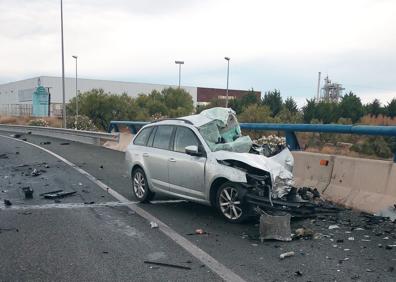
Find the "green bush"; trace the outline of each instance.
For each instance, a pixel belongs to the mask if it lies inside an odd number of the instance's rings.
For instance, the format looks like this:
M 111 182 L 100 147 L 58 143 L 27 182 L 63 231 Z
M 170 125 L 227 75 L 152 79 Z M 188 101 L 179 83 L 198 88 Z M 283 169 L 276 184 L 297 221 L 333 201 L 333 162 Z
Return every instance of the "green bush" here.
M 33 126 L 37 126 L 48 127 L 48 122 L 46 120 L 42 119 L 32 119 L 34 120 L 30 120 L 28 123 L 28 125 Z
M 92 120 L 87 117 L 88 116 L 79 115 L 76 119 L 76 116 L 67 116 L 66 125 L 67 123 L 67 128 L 80 130 L 93 131 L 97 131 L 97 127 L 93 124 Z

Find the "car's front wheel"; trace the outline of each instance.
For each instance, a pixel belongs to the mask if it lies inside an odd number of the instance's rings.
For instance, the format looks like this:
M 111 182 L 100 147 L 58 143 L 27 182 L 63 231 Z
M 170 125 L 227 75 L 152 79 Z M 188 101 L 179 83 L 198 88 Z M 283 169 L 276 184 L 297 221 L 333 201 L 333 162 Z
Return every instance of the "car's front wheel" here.
M 139 202 L 149 202 L 154 196 L 154 192 L 150 191 L 145 173 L 144 172 L 141 168 L 137 168 L 133 170 L 132 175 L 132 187 L 133 193 L 136 198 Z
M 226 182 L 221 185 L 217 192 L 216 203 L 219 211 L 223 218 L 228 221 L 234 223 L 239 223 L 245 221 L 248 217 L 248 206 L 244 200 L 242 195 L 243 189 L 240 184 L 231 182 Z

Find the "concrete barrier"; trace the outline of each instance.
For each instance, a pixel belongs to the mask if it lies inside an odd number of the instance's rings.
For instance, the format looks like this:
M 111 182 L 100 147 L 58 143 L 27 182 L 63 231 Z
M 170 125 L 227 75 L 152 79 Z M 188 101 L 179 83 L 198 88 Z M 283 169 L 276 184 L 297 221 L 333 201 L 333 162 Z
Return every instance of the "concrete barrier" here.
M 295 164 L 293 172 L 295 177 L 297 186 L 305 186 L 316 187 L 321 191 L 323 198 L 343 205 L 355 209 L 372 213 L 378 213 L 391 207 L 396 203 L 396 164 L 390 161 L 374 160 L 341 156 L 334 156 L 304 152 L 293 152 L 295 159 Z M 328 160 L 328 166 L 319 166 L 320 160 Z
M 396 203 L 395 191 L 396 181 L 395 183 L 396 175 L 391 175 L 396 173 L 394 162 L 387 161 L 353 158 L 340 156 L 336 156 L 331 180 L 330 184 L 324 193 L 325 197 L 330 200 L 344 205 L 356 209 L 369 212 L 376 213 L 391 205 Z
M 294 164 L 293 173 L 295 178 L 295 182 L 296 186 L 301 187 L 309 187 L 316 188 L 322 193 L 328 186 L 330 184 L 332 172 L 334 164 L 334 156 L 323 154 L 305 152 L 293 151 L 294 160 Z

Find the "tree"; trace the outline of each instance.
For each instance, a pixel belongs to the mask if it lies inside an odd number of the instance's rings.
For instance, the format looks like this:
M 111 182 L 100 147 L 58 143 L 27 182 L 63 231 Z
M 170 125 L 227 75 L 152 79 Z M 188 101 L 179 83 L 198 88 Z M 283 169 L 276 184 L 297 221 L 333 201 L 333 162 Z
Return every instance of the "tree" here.
M 315 117 L 316 119 L 316 103 L 315 99 L 307 99 L 307 104 L 302 108 L 303 114 L 303 120 L 304 122 L 309 124 Z
M 337 122 L 338 118 L 338 104 L 334 102 L 320 101 L 320 102 L 316 104 L 315 118 L 316 118 L 324 123 L 324 124 L 333 123 Z
M 298 112 L 297 104 L 293 98 L 291 97 L 289 97 L 285 100 L 284 105 L 284 106 L 290 113 L 295 114 Z
M 363 106 L 359 97 L 356 96 L 353 92 L 349 92 L 349 93 L 343 96 L 338 108 L 339 112 L 339 117 L 342 118 L 350 118 L 353 123 L 357 123 L 364 114 Z
M 275 89 L 276 90 L 266 92 L 262 101 L 262 104 L 269 107 L 272 113 L 272 117 L 276 116 L 281 110 L 282 108 L 283 101 L 279 90 Z
M 238 120 L 242 122 L 258 122 L 256 123 L 263 122 L 273 122 L 272 113 L 268 106 L 258 105 L 259 104 L 254 104 L 247 107 L 242 114 L 239 115 Z
M 168 110 L 169 117 L 178 117 L 192 114 L 194 109 L 193 104 L 192 96 L 185 90 L 181 88 L 174 88 L 170 87 L 162 90 L 161 93 L 164 99 L 164 103 Z
M 377 99 L 373 99 L 375 100 L 371 103 L 366 105 L 366 109 L 368 114 L 370 114 L 370 116 L 374 116 L 377 117 L 384 112 L 382 108 L 379 100 Z
M 388 104 L 386 107 L 386 111 L 387 115 L 393 119 L 395 116 L 396 118 L 396 98 L 393 98 Z

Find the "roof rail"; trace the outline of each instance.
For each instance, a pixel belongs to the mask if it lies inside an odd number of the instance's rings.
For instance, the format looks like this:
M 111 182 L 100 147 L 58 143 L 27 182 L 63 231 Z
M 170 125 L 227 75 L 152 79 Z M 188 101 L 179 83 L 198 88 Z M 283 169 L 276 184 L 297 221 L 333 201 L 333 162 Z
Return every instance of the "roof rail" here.
M 165 118 L 163 119 L 157 120 L 150 122 L 152 123 L 161 122 L 159 121 L 173 120 L 182 121 L 188 124 L 193 125 L 193 124 L 190 120 L 179 118 Z

